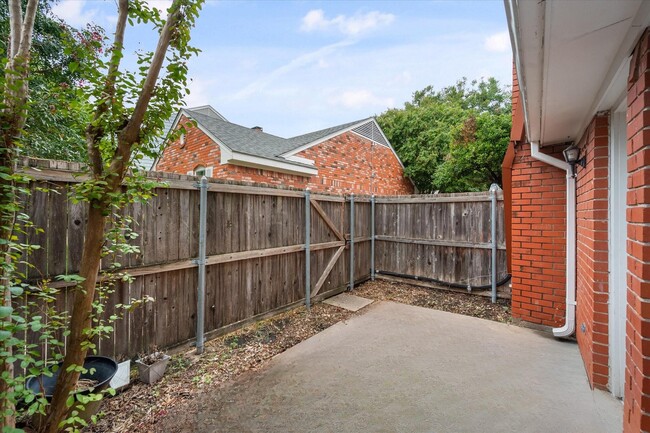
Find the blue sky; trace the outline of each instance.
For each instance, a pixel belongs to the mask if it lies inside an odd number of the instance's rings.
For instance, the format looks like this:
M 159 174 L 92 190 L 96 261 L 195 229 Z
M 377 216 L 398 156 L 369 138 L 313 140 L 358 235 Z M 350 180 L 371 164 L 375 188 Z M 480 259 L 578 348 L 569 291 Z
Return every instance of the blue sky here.
M 455 83 L 461 77 L 472 79 L 493 76 L 506 86 L 511 82 L 511 53 L 502 1 L 328 1 L 268 1 L 207 1 L 193 31 L 193 45 L 203 50 L 190 64 L 191 94 L 185 99 L 188 106 L 211 105 L 232 122 L 247 126 L 261 125 L 267 133 L 288 137 L 379 114 L 389 108 L 400 107 L 411 98 L 413 92 L 429 85 L 439 88 Z M 62 0 L 53 11 L 71 25 L 81 26 L 90 21 L 100 25 L 111 33 L 117 13 L 115 1 L 89 0 Z M 156 36 L 147 26 L 142 25 L 127 31 L 127 50 L 154 49 Z M 171 1 L 149 1 L 154 7 L 165 8 Z

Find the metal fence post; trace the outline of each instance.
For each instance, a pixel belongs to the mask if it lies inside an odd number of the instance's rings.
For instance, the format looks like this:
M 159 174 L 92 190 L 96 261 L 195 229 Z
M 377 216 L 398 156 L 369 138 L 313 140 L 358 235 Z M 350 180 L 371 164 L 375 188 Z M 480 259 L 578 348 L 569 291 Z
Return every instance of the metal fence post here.
M 375 279 L 375 198 L 374 193 L 371 197 L 371 223 L 370 221 L 371 227 L 371 255 L 370 259 L 371 271 L 371 280 L 374 281 Z
M 492 184 L 489 188 L 491 200 L 491 223 L 492 253 L 491 257 L 492 261 L 491 271 L 492 297 L 492 303 L 496 303 L 497 299 L 497 249 L 497 192 L 500 187 L 496 184 Z
M 199 257 L 195 261 L 198 266 L 198 282 L 197 305 L 196 354 L 202 354 L 204 350 L 204 332 L 205 310 L 205 277 L 206 255 L 207 203 L 207 195 L 208 185 L 207 178 L 203 176 L 199 184 L 195 185 L 200 189 L 199 235 Z
M 310 308 L 311 304 L 310 300 L 311 294 L 310 260 L 310 245 L 311 213 L 310 192 L 307 188 L 305 191 L 305 298 L 305 304 L 308 310 Z
M 354 227 L 355 223 L 354 208 L 354 194 L 350 194 L 350 252 L 350 278 L 349 289 L 351 292 L 354 288 L 354 278 L 355 274 L 354 269 Z

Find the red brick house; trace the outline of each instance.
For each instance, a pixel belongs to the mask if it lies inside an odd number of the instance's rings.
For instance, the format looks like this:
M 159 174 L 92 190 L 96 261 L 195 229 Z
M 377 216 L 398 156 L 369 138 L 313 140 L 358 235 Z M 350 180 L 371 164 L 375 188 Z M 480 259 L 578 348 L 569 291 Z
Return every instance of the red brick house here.
M 515 64 L 513 91 L 513 124 L 510 144 L 503 166 L 510 271 L 512 275 L 512 313 L 518 318 L 551 328 L 557 338 L 575 335 L 591 386 L 608 390 L 624 401 L 624 432 L 650 431 L 650 29 L 650 2 L 638 0 L 624 1 L 548 0 L 544 2 L 505 0 Z
M 172 131 L 184 124 L 187 132 L 168 145 L 155 165 L 155 170 L 185 174 L 200 175 L 227 180 L 242 181 L 309 189 L 316 192 L 388 195 L 412 194 L 414 190 L 412 183 L 405 177 L 402 164 L 374 118 L 369 118 L 286 139 L 263 132 L 259 127 L 249 128 L 229 122 L 211 106 L 180 110 L 171 126 Z

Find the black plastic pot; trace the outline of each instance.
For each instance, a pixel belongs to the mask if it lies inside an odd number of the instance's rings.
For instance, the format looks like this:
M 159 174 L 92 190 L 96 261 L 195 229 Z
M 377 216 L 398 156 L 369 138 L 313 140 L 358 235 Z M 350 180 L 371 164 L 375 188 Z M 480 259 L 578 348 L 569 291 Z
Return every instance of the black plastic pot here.
M 101 356 L 87 356 L 84 362 L 84 368 L 88 371 L 80 375 L 80 379 L 88 379 L 97 381 L 98 383 L 95 387 L 85 390 L 79 392 L 84 395 L 101 392 L 109 387 L 111 380 L 118 370 L 118 366 L 117 362 L 110 358 Z M 54 392 L 55 387 L 62 363 L 58 363 L 59 369 L 50 377 L 42 375 L 28 379 L 26 383 L 26 388 L 37 394 L 43 393 L 49 402 Z M 101 404 L 101 401 L 87 403 L 82 411 L 79 407 L 80 417 L 89 422 L 91 416 L 97 413 Z M 42 420 L 34 420 L 37 424 Z

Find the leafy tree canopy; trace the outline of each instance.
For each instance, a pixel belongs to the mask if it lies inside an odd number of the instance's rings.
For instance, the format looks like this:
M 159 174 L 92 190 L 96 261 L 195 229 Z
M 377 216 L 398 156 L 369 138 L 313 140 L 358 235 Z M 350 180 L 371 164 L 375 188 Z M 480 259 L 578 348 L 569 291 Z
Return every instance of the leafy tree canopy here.
M 79 88 L 82 83 L 79 71 L 74 67 L 75 59 L 71 53 L 80 51 L 82 47 L 88 48 L 90 40 L 103 38 L 103 30 L 97 26 L 91 26 L 79 31 L 66 24 L 51 13 L 51 2 L 40 1 L 35 19 L 30 64 L 30 92 L 28 116 L 21 141 L 21 153 L 29 156 L 76 161 L 83 161 L 87 160 L 84 138 L 84 127 L 89 122 L 88 111 L 79 107 L 85 103 Z M 8 2 L 0 1 L 0 52 L 7 53 L 9 38 L 9 13 Z
M 493 78 L 468 83 L 464 77 L 454 85 L 437 91 L 431 86 L 414 93 L 412 101 L 406 103 L 403 109 L 391 109 L 378 116 L 377 120 L 405 165 L 405 172 L 414 182 L 420 192 L 454 192 L 487 190 L 491 183 L 501 184 L 501 164 L 508 144 L 511 125 L 511 95 L 509 89 L 503 87 Z

